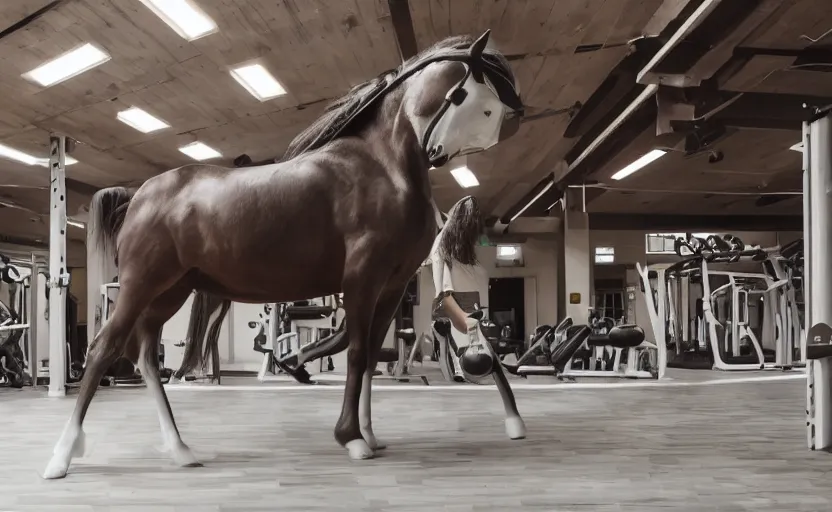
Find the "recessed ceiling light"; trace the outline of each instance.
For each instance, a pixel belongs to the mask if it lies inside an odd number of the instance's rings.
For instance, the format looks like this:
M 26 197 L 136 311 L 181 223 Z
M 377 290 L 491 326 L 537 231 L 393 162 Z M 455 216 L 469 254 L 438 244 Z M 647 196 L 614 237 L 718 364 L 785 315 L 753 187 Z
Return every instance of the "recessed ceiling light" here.
M 282 95 L 286 94 L 286 90 L 269 72 L 266 68 L 259 64 L 252 64 L 239 67 L 231 70 L 231 74 L 237 82 L 241 84 L 251 94 L 261 101 L 266 101 Z
M 184 153 L 195 160 L 200 161 L 221 157 L 221 153 L 206 145 L 200 142 L 195 142 L 179 148 L 178 148 L 180 152 Z
M 217 24 L 193 2 L 189 0 L 141 0 L 141 2 L 160 18 L 183 38 L 192 41 L 217 31 Z
M 797 152 L 801 152 L 802 153 L 804 148 L 804 144 L 802 141 L 791 146 L 789 149 Z
M 646 154 L 612 175 L 611 179 L 616 180 L 620 180 L 634 173 L 666 154 L 664 150 L 655 149 Z
M 452 175 L 459 185 L 464 188 L 468 188 L 477 186 L 480 184 L 473 172 L 466 166 L 462 166 L 454 169 L 450 171 Z
M 108 61 L 111 57 L 104 51 L 91 44 L 87 43 L 48 62 L 23 75 L 23 77 L 34 81 L 45 87 L 51 86 L 78 75 Z
M 145 133 L 149 133 L 170 127 L 167 123 L 155 117 L 143 110 L 137 107 L 131 107 L 131 108 L 117 113 L 117 118 L 121 121 L 139 131 Z

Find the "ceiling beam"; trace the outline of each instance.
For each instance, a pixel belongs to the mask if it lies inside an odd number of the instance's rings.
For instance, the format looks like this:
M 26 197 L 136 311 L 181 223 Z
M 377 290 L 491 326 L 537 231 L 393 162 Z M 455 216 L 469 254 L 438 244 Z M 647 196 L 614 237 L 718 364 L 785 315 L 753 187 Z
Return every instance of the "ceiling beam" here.
M 728 231 L 802 231 L 802 216 L 798 215 L 694 215 L 648 214 L 601 213 L 589 213 L 589 225 L 591 230 L 636 230 L 681 231 L 714 230 L 723 232 Z
M 86 196 L 91 196 L 95 194 L 99 189 L 98 187 L 70 178 L 65 178 L 65 185 L 67 190 Z
M 388 0 L 388 4 L 400 54 L 403 61 L 415 56 L 418 52 L 418 48 L 417 44 L 410 11 L 409 0 Z
M 0 40 L 10 36 L 16 32 L 25 28 L 50 11 L 58 7 L 67 0 L 53 0 L 39 9 L 26 16 L 22 19 L 8 27 L 0 31 Z

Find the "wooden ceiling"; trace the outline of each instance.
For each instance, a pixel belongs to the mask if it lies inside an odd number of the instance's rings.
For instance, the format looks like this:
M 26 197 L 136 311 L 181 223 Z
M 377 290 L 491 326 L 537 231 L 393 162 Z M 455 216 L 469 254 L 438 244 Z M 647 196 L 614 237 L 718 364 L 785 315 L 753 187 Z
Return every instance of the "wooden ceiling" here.
M 0 24 L 0 143 L 45 157 L 50 131 L 76 138 L 78 164 L 68 167 L 70 215 L 82 211 L 95 188 L 138 182 L 191 161 L 176 148 L 198 139 L 224 154 L 219 163 L 230 165 L 236 156 L 248 153 L 255 161 L 280 156 L 291 139 L 321 112 L 327 103 L 356 85 L 398 65 L 408 48 L 422 49 L 451 34 L 477 34 L 491 28 L 493 41 L 511 60 L 530 114 L 541 117 L 524 124 L 514 138 L 468 161 L 482 185 L 472 190 L 462 190 L 444 169 L 432 173 L 437 200 L 443 208 L 470 191 L 478 195 L 489 214 L 502 215 L 519 202 L 544 176 L 567 167 L 571 150 L 605 122 L 636 82 L 630 75 L 605 97 L 603 86 L 627 65 L 648 59 L 699 0 L 196 0 L 220 28 L 216 33 L 188 43 L 137 0 L 3 0 Z M 797 142 L 798 133 L 753 132 L 733 127 L 722 140 L 724 160 L 709 168 L 704 156 L 668 155 L 640 175 L 616 184 L 632 188 L 729 189 L 778 182 L 800 162 L 796 152 L 773 155 L 773 148 Z M 832 26 L 829 0 L 747 0 L 770 10 L 742 40 L 719 50 L 731 57 L 736 46 L 802 51 L 811 45 L 800 34 L 819 35 Z M 43 216 L 48 210 L 48 170 L 0 159 L 0 228 L 0 235 L 43 241 L 49 232 Z M 800 84 L 802 93 L 820 95 L 829 89 L 831 74 L 812 68 L 787 69 L 798 57 L 753 55 L 718 87 L 723 91 L 782 92 Z M 21 74 L 85 42 L 95 43 L 113 56 L 111 61 L 60 84 L 44 89 L 21 78 Z M 599 211 L 662 212 L 696 210 L 698 204 L 719 209 L 725 200 L 684 195 L 684 200 L 665 194 L 634 194 L 603 193 L 591 206 Z M 261 62 L 279 78 L 289 94 L 260 103 L 234 81 L 228 71 L 232 66 L 251 61 Z M 642 127 L 626 146 L 581 171 L 583 180 L 605 178 L 622 162 L 656 144 L 655 126 Z M 167 121 L 172 128 L 145 135 L 116 120 L 116 112 L 135 105 Z M 25 17 L 53 2 L 56 6 L 31 22 L 15 27 Z M 558 115 L 546 114 L 576 105 L 585 107 Z M 69 230 L 70 237 L 82 241 L 83 230 Z
M 740 10 L 735 3 L 723 2 L 657 66 L 654 72 L 664 76 L 666 85 L 659 85 L 658 91 L 583 162 L 578 162 L 576 149 L 566 156 L 566 165 L 554 178 L 559 183 L 527 213 L 540 216 L 566 186 L 590 183 L 587 210 L 591 213 L 633 214 L 633 222 L 644 222 L 651 214 L 659 225 L 667 221 L 667 215 L 693 219 L 704 216 L 760 216 L 753 229 L 762 229 L 780 222 L 784 216 L 796 219 L 798 227 L 802 210 L 802 153 L 789 149 L 801 141 L 801 123 L 813 114 L 810 108 L 832 105 L 832 3 L 825 0 L 762 0 L 745 2 Z M 584 149 L 611 120 L 625 110 L 635 92 L 645 90 L 645 84 L 630 82 L 633 90 L 620 93 L 621 101 L 604 113 L 604 121 L 575 143 L 574 148 Z M 615 182 L 610 176 L 653 149 L 664 149 L 667 154 L 628 177 Z M 677 88 L 672 80 L 681 75 L 688 82 Z

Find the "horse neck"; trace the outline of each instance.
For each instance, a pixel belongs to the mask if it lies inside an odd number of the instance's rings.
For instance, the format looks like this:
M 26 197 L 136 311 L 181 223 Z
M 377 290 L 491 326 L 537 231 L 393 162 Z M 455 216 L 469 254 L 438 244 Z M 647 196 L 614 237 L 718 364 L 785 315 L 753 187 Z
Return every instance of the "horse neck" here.
M 378 112 L 376 122 L 362 135 L 372 146 L 379 158 L 384 161 L 389 172 L 403 179 L 409 187 L 424 194 L 427 199 L 432 199 L 432 193 L 428 174 L 429 162 L 406 111 L 404 103 L 405 93 L 405 86 L 390 93 L 382 102 Z

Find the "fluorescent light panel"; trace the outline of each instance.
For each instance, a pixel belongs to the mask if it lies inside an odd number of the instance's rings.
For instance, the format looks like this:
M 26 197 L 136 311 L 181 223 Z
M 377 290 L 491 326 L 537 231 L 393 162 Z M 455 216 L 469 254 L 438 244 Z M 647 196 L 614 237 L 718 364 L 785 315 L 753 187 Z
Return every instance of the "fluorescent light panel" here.
M 40 159 L 28 154 L 5 145 L 0 144 L 0 157 L 11 160 L 17 161 L 29 165 L 37 165 Z
M 47 156 L 47 158 L 41 158 L 37 159 L 37 165 L 45 167 L 49 167 L 50 160 Z M 68 155 L 65 158 L 65 166 L 69 166 L 78 163 L 78 160 Z
M 218 31 L 216 23 L 193 2 L 189 0 L 141 0 L 141 2 L 175 31 L 179 35 L 188 41 L 192 41 Z
M 66 221 L 68 225 L 83 229 L 85 229 L 85 224 L 83 223 L 67 219 L 67 221 Z
M 210 147 L 200 142 L 195 142 L 179 148 L 179 151 L 194 159 L 194 160 L 201 161 L 221 157 L 221 153 Z
M 266 101 L 282 95 L 286 94 L 286 90 L 269 72 L 265 67 L 260 64 L 251 64 L 232 69 L 231 74 L 237 82 L 241 84 L 248 92 L 261 101 Z
M 117 113 L 117 119 L 135 129 L 144 133 L 149 133 L 170 127 L 167 123 L 155 117 L 143 110 L 137 107 L 132 107 L 128 109 Z
M 509 220 L 509 223 L 514 221 L 536 202 L 538 200 L 554 185 L 554 181 L 550 181 L 542 190 L 521 209 Z
M 651 151 L 612 175 L 612 180 L 620 180 L 634 173 L 666 154 L 667 152 L 663 150 L 656 149 Z
M 479 186 L 479 182 L 473 172 L 466 166 L 461 166 L 450 171 L 452 175 L 459 185 L 464 188 L 469 188 Z
M 49 158 L 40 158 L 2 144 L 0 144 L 0 158 L 3 158 L 23 163 L 27 165 L 39 165 L 45 167 L 49 167 Z M 65 161 L 65 165 L 72 165 L 78 162 L 77 160 L 70 156 L 66 156 Z
M 111 58 L 107 53 L 91 44 L 87 43 L 48 62 L 23 75 L 23 77 L 32 80 L 45 87 L 51 86 L 71 78 L 106 62 Z

